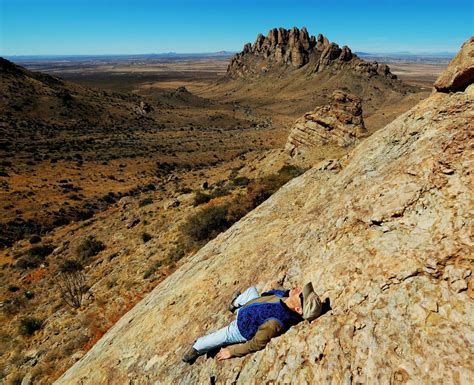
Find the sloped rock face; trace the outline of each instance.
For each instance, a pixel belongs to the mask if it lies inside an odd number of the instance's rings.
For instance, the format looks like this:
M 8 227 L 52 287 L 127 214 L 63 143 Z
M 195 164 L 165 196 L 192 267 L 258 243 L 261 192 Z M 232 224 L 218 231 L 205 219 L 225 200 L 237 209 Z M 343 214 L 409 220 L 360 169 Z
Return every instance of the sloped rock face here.
M 437 80 L 434 85 L 437 90 L 443 92 L 450 92 L 463 91 L 470 84 L 474 81 L 474 36 L 465 42 L 456 56 L 451 62 L 447 69 Z
M 320 107 L 306 114 L 295 122 L 291 130 L 286 144 L 285 149 L 293 158 L 304 156 L 308 158 L 313 150 L 317 151 L 318 147 L 330 144 L 342 147 L 347 147 L 359 142 L 359 138 L 367 135 L 367 131 L 364 125 L 361 103 L 360 99 L 356 96 L 337 90 L 332 94 L 330 104 Z
M 474 375 L 474 315 L 472 219 L 469 211 L 472 206 L 472 148 L 474 89 L 472 85 L 464 91 L 452 94 L 436 93 L 357 146 L 341 163 L 341 171 L 322 171 L 314 168 L 287 184 L 259 207 L 199 251 L 116 324 L 86 355 L 58 380 L 58 384 L 154 383 L 167 384 L 221 383 L 226 384 L 292 383 L 363 384 L 470 384 Z M 201 358 L 191 367 L 179 361 L 183 353 L 196 337 L 226 325 L 232 318 L 226 307 L 233 290 L 255 284 L 265 290 L 275 279 L 289 286 L 311 281 L 321 297 L 330 299 L 332 310 L 311 323 L 301 323 L 255 354 L 218 363 L 214 360 Z
M 271 67 L 285 65 L 294 68 L 307 67 L 310 72 L 320 72 L 330 67 L 337 69 L 348 66 L 358 73 L 368 75 L 378 75 L 393 79 L 397 77 L 390 73 L 388 66 L 372 62 L 366 62 L 357 57 L 347 46 L 340 47 L 334 43 L 330 43 L 328 39 L 320 34 L 316 37 L 310 35 L 305 27 L 300 29 L 293 27 L 292 29 L 278 28 L 271 29 L 265 37 L 259 33 L 254 44 L 246 43 L 243 50 L 232 58 L 226 74 L 232 78 L 247 77 L 252 76 L 257 73 L 263 73 L 269 71 Z

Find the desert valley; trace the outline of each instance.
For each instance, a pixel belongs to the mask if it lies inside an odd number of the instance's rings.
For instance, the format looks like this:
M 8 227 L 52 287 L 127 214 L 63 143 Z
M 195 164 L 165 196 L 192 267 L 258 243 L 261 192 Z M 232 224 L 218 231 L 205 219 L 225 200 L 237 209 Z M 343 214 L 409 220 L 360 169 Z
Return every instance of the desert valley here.
M 474 337 L 472 216 L 472 164 L 474 39 L 469 37 L 455 58 L 398 57 L 359 55 L 322 35 L 295 28 L 274 28 L 244 46 L 240 53 L 221 52 L 207 55 L 151 55 L 0 60 L 0 205 L 0 384 L 102 384 L 195 383 L 468 384 L 473 377 Z M 200 366 L 188 366 L 179 360 L 186 347 L 200 334 L 230 322 L 224 305 L 234 290 L 254 284 L 266 290 L 274 284 L 290 287 L 312 279 L 316 290 L 331 302 L 331 310 L 310 324 L 300 324 L 256 354 L 223 363 L 202 359 Z

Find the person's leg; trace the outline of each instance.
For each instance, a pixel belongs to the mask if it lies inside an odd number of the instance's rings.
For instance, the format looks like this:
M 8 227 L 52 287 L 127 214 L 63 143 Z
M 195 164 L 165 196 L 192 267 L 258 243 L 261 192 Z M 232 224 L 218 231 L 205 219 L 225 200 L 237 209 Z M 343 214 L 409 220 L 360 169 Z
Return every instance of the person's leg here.
M 250 287 L 236 298 L 233 303 L 237 308 L 242 306 L 246 304 L 248 302 L 259 297 L 259 293 L 255 287 Z
M 200 355 L 204 354 L 211 350 L 219 347 L 237 343 L 246 342 L 245 338 L 243 337 L 238 329 L 236 320 L 235 320 L 228 325 L 228 326 L 208 335 L 198 338 L 194 344 L 193 347 Z

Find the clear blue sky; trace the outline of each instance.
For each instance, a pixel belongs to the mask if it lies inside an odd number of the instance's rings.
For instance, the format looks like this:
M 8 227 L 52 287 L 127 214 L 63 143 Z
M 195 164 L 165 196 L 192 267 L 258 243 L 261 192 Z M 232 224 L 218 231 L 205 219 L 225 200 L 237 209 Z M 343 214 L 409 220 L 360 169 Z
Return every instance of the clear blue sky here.
M 473 26 L 474 13 L 473 0 L 378 0 L 374 1 L 362 0 L 273 0 L 269 1 L 257 0 L 87 0 L 0 0 L 0 55 L 124 54 L 174 52 L 186 53 L 240 50 L 245 42 L 254 41 L 258 32 L 266 33 L 272 27 L 306 26 L 311 35 L 321 33 L 340 45 L 347 45 L 356 51 L 381 52 L 410 51 L 415 53 L 447 51 L 456 52 L 469 35 L 474 35 Z

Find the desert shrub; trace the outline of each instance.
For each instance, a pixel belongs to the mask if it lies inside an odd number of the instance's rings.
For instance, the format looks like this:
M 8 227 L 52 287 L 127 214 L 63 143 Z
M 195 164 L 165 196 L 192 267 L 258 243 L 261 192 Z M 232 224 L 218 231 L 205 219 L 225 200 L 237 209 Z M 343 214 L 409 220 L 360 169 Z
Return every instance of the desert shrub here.
M 39 266 L 45 262 L 47 256 L 52 253 L 55 247 L 50 244 L 46 244 L 44 245 L 40 245 L 31 247 L 26 253 L 17 260 L 15 266 L 22 269 L 35 268 Z
M 297 166 L 291 165 L 284 165 L 278 172 L 278 173 L 282 178 L 286 178 L 287 180 L 288 181 L 304 173 L 307 169 L 308 168 L 302 168 Z
M 195 241 L 199 242 L 212 239 L 220 233 L 228 228 L 229 224 L 226 218 L 228 204 L 222 204 L 220 205 L 216 205 L 210 206 L 201 210 L 188 218 L 186 222 L 182 226 L 182 232 Z
M 76 309 L 81 307 L 83 298 L 83 295 L 87 290 L 85 283 L 85 276 L 82 270 L 82 265 L 71 260 L 71 263 L 63 265 L 58 276 L 57 284 L 59 288 L 61 299 L 68 305 Z
M 159 262 L 156 262 L 147 269 L 144 273 L 143 278 L 146 279 L 152 276 L 162 265 L 161 261 L 157 261 Z
M 185 241 L 181 239 L 170 251 L 166 259 L 166 262 L 170 264 L 178 261 L 184 257 L 188 251 L 192 248 L 192 244 Z
M 59 271 L 62 272 L 72 272 L 84 270 L 82 265 L 79 261 L 75 260 L 65 260 L 59 267 Z
M 146 198 L 139 201 L 139 207 L 143 207 L 152 203 L 153 203 L 153 202 L 152 198 Z
M 34 298 L 34 293 L 32 291 L 28 290 L 27 289 L 24 293 L 25 298 L 30 299 Z
M 19 287 L 14 285 L 10 285 L 8 288 L 8 291 L 13 292 L 15 292 L 19 290 L 20 289 Z
M 188 194 L 192 192 L 193 190 L 190 188 L 185 186 L 185 187 L 180 188 L 178 191 L 179 193 L 184 194 Z
M 12 316 L 19 313 L 26 306 L 26 302 L 24 298 L 18 296 L 14 296 L 9 298 L 4 301 L 3 300 L 3 305 L 1 309 L 6 316 Z
M 92 218 L 94 214 L 94 211 L 90 209 L 85 209 L 83 210 L 78 210 L 78 211 L 74 213 L 74 220 L 79 221 L 83 221 Z
M 101 251 L 105 249 L 105 245 L 101 241 L 97 240 L 92 236 L 87 236 L 78 246 L 76 249 L 77 256 L 83 259 L 91 257 L 97 255 Z
M 29 336 L 33 335 L 36 331 L 41 329 L 43 326 L 43 321 L 37 318 L 33 317 L 27 317 L 20 320 L 19 331 L 21 335 Z
M 30 244 L 35 244 L 41 242 L 42 239 L 41 238 L 39 235 L 34 235 L 32 236 L 31 236 L 29 240 Z
M 40 245 L 31 247 L 28 251 L 28 255 L 33 257 L 44 258 L 53 252 L 54 248 L 54 246 L 50 244 L 43 244 L 45 245 Z
M 194 199 L 193 204 L 195 207 L 202 204 L 207 203 L 214 198 L 224 196 L 229 194 L 229 189 L 225 187 L 217 187 L 212 190 L 212 191 L 208 193 L 204 193 L 200 191 L 196 191 Z
M 250 179 L 244 176 L 240 177 L 236 177 L 232 179 L 231 178 L 231 183 L 235 186 L 243 187 L 248 185 L 250 183 Z
M 141 235 L 141 240 L 145 243 L 152 239 L 152 236 L 148 233 L 147 232 L 143 232 Z
M 197 191 L 195 194 L 193 202 L 193 204 L 195 207 L 202 204 L 209 202 L 211 200 L 211 196 L 208 194 L 200 192 L 202 191 Z

